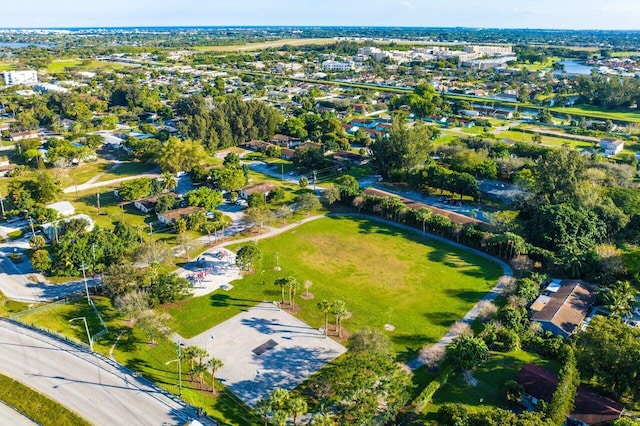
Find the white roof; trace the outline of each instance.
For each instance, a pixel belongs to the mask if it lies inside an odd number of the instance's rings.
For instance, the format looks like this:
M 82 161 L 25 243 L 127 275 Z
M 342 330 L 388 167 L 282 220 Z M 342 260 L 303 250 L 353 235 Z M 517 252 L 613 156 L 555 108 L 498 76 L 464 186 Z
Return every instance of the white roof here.
M 62 201 L 54 203 L 45 206 L 48 208 L 56 210 L 62 216 L 69 216 L 74 214 L 75 213 L 75 209 L 71 203 L 67 201 Z

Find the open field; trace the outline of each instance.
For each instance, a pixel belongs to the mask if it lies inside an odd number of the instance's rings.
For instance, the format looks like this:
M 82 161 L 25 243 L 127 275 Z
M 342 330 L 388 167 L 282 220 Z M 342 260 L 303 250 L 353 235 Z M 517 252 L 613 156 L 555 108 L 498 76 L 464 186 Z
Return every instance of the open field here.
M 515 379 L 520 369 L 527 363 L 533 363 L 557 373 L 560 367 L 558 362 L 545 360 L 537 355 L 522 350 L 518 350 L 506 353 L 492 352 L 488 361 L 473 372 L 473 377 L 478 380 L 477 386 L 473 387 L 468 384 L 462 375 L 458 373 L 451 377 L 448 382 L 433 396 L 433 402 L 427 405 L 424 411 L 418 418 L 414 424 L 436 424 L 436 413 L 441 406 L 446 403 L 460 403 L 473 412 L 487 408 L 496 407 L 504 408 L 507 404 L 504 389 L 504 383 L 508 380 Z
M 0 72 L 7 71 L 15 70 L 16 66 L 13 64 L 4 62 L 0 62 Z
M 331 218 L 316 220 L 277 237 L 257 242 L 263 254 L 263 261 L 256 271 L 233 283 L 234 287 L 231 291 L 217 291 L 209 295 L 181 302 L 165 308 L 173 317 L 173 328 L 184 337 L 192 337 L 264 300 L 271 301 L 280 300 L 281 290 L 273 284 L 275 279 L 292 275 L 302 282 L 309 280 L 314 284 L 310 290 L 315 296 L 313 300 L 295 299 L 302 309 L 298 317 L 316 329 L 324 325 L 324 315 L 316 306 L 319 300 L 344 300 L 353 316 L 342 324 L 352 333 L 366 326 L 382 329 L 385 323 L 392 323 L 397 329 L 389 335 L 401 360 L 411 359 L 423 345 L 437 341 L 444 335 L 453 322 L 459 319 L 492 288 L 501 273 L 499 266 L 491 261 L 441 243 L 423 239 L 421 236 L 363 218 Z M 282 271 L 275 271 L 276 261 L 275 253 L 279 253 L 279 265 Z
M 322 45 L 335 43 L 337 41 L 329 38 L 314 38 L 310 39 L 285 39 L 273 41 L 256 43 L 222 46 L 199 46 L 195 47 L 195 50 L 200 51 L 211 51 L 226 52 L 251 51 L 272 48 L 276 48 L 284 45 L 295 46 L 307 45 L 311 44 Z
M 562 138 L 561 137 L 545 136 L 543 134 L 541 141 L 541 145 L 553 146 L 558 147 L 566 145 L 578 149 L 592 148 L 593 144 L 589 142 Z M 533 134 L 531 133 L 509 130 L 496 135 L 496 139 L 509 139 L 522 142 L 532 142 Z
M 52 74 L 60 73 L 66 71 L 66 68 L 74 68 L 75 71 L 89 71 L 104 68 L 119 69 L 124 68 L 124 65 L 111 62 L 93 60 L 85 61 L 78 59 L 67 59 L 63 60 L 57 60 L 50 63 L 47 67 L 47 73 Z
M 578 105 L 580 106 L 566 107 L 560 107 L 550 108 L 550 110 L 557 113 L 574 115 L 577 116 L 586 116 L 596 118 L 626 121 L 640 123 L 640 110 L 631 110 L 629 109 L 625 110 L 609 111 L 596 107 L 584 105 Z

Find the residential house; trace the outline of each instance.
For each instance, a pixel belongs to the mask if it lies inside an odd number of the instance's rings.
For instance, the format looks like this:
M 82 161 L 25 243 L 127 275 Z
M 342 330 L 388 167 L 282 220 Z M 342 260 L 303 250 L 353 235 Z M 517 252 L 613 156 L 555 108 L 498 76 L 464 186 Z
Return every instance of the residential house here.
M 258 152 L 262 152 L 266 151 L 267 148 L 273 144 L 259 140 L 251 140 L 249 141 L 244 143 L 244 147 L 252 151 Z
M 173 225 L 176 219 L 195 213 L 201 210 L 201 207 L 192 206 L 188 206 L 188 207 L 171 210 L 162 213 L 158 213 L 157 216 L 159 221 L 167 225 Z
M 624 148 L 624 141 L 619 139 L 609 138 L 604 138 L 600 140 L 600 147 L 604 152 L 605 156 L 613 156 L 619 154 Z
M 258 193 L 262 194 L 266 198 L 277 186 L 270 182 L 262 182 L 264 183 L 259 183 L 246 186 L 240 190 L 239 194 L 242 199 L 248 200 L 251 194 Z
M 531 304 L 530 309 L 533 313 L 531 319 L 541 324 L 544 330 L 566 338 L 579 329 L 595 299 L 596 294 L 594 290 L 588 283 L 578 280 L 553 280 L 539 297 Z
M 21 141 L 21 140 L 37 138 L 38 136 L 38 131 L 34 130 L 27 130 L 29 131 L 24 131 L 12 133 L 9 134 L 9 140 L 12 141 Z
M 134 206 L 139 210 L 146 214 L 148 214 L 154 210 L 158 200 L 159 195 L 155 195 L 148 197 L 144 198 L 134 201 Z
M 577 389 L 574 407 L 570 416 L 568 424 L 584 426 L 609 424 L 620 417 L 625 409 L 623 405 L 611 399 L 591 391 L 582 385 Z M 533 364 L 526 364 L 520 371 L 515 380 L 523 387 L 523 395 L 521 404 L 529 409 L 534 409 L 540 400 L 550 402 L 559 382 L 558 377 L 549 371 Z
M 282 148 L 280 152 L 281 153 L 280 158 L 286 160 L 292 160 L 295 154 L 295 150 L 287 148 Z
M 273 136 L 270 142 L 276 145 L 283 147 L 289 148 L 293 148 L 300 144 L 300 140 L 301 139 L 281 134 L 277 134 Z
M 59 216 L 64 217 L 73 216 L 75 213 L 75 208 L 70 202 L 66 201 L 61 201 L 46 205 L 47 208 L 52 209 L 58 212 Z
M 347 151 L 339 151 L 333 155 L 333 159 L 338 162 L 345 164 L 356 165 L 364 165 L 367 161 L 367 157 L 353 152 Z
M 89 216 L 85 214 L 77 214 L 79 215 L 70 216 L 53 222 L 47 223 L 40 225 L 40 227 L 47 238 L 51 241 L 57 240 L 60 230 L 62 224 L 68 222 L 72 220 L 84 220 L 86 223 L 85 232 L 90 232 L 94 229 L 95 225 L 93 219 Z

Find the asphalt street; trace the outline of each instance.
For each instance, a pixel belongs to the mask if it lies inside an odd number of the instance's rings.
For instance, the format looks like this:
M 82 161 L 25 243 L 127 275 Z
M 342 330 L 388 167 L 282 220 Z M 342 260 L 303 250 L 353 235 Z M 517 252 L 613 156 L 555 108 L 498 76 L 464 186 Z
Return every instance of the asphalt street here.
M 144 379 L 132 375 L 129 370 L 115 363 L 48 336 L 4 320 L 0 320 L 0 372 L 55 400 L 93 424 L 100 425 L 172 425 L 185 424 L 196 416 L 194 409 L 184 405 L 169 397 Z M 197 419 L 204 424 L 212 424 L 201 419 Z

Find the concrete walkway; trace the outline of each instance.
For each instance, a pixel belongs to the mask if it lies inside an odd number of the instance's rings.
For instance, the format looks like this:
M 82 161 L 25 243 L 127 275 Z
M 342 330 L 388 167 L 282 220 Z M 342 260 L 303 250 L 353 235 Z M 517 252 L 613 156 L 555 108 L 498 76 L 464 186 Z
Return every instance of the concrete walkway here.
M 64 193 L 70 193 L 82 191 L 115 184 L 134 179 L 141 178 L 160 178 L 162 174 L 158 173 L 144 173 L 146 174 L 133 175 L 105 181 L 97 182 L 92 179 L 87 182 L 83 184 L 77 185 L 73 185 L 68 187 L 63 190 Z

